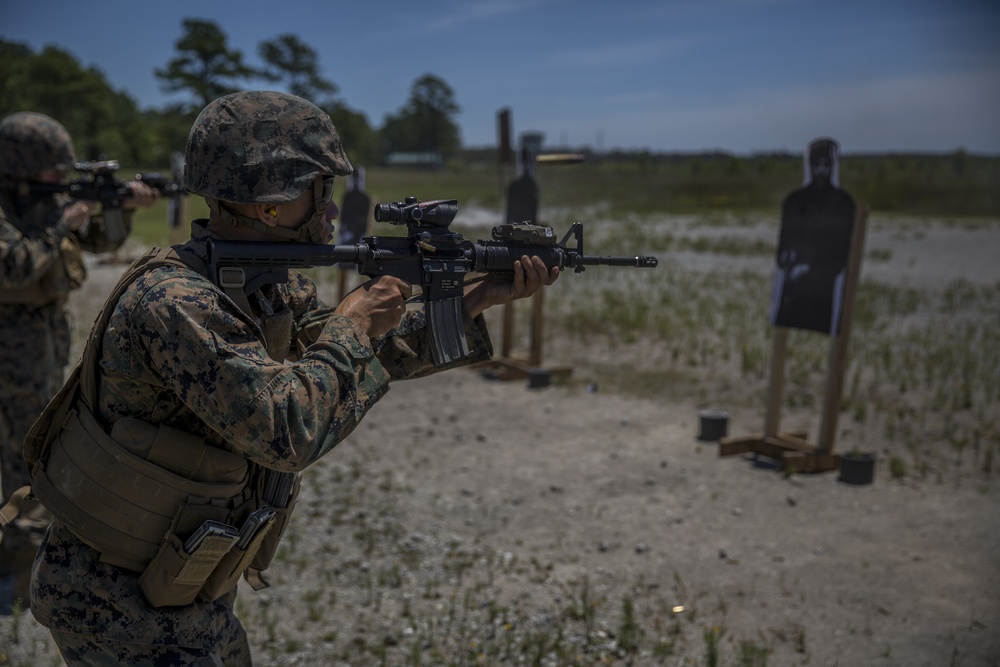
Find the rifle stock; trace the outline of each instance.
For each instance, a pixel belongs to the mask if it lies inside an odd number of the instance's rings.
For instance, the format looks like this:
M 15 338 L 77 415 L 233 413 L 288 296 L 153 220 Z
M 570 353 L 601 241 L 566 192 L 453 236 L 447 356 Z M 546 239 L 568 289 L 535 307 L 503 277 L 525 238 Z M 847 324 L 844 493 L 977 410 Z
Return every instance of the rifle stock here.
M 290 242 L 274 243 L 210 240 L 208 244 L 209 278 L 239 303 L 246 301 L 246 295 L 267 284 L 288 281 L 288 270 L 350 263 L 357 264 L 359 274 L 372 278 L 389 275 L 397 277 L 422 290 L 417 298 L 424 303 L 435 366 L 447 364 L 470 354 L 463 327 L 462 300 L 465 283 L 471 274 L 513 275 L 515 262 L 523 256 L 539 256 L 548 268 L 572 269 L 579 274 L 587 267 L 599 265 L 650 268 L 658 266 L 658 258 L 649 256 L 589 256 L 583 253 L 583 225 L 575 222 L 563 239 L 557 243 L 552 229 L 527 223 L 504 224 L 493 228 L 493 240 L 472 242 L 448 229 L 458 209 L 457 200 L 437 200 L 422 202 L 410 197 L 403 202 L 375 205 L 376 221 L 407 225 L 408 236 L 365 236 L 359 244 L 326 245 Z M 573 247 L 567 245 L 571 237 L 577 241 Z

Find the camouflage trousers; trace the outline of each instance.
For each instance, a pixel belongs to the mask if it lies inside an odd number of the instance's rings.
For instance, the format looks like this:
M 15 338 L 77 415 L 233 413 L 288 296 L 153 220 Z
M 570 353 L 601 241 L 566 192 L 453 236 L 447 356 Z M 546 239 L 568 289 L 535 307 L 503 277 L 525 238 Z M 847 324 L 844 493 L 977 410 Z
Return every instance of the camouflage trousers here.
M 20 305 L 2 304 L 0 308 L 0 416 L 0 481 L 4 498 L 29 482 L 28 472 L 23 462 L 22 449 L 25 436 L 48 402 L 62 385 L 64 368 L 68 361 L 70 342 L 70 324 L 61 304 L 52 304 L 37 309 Z
M 50 630 L 61 655 L 68 667 L 251 667 L 252 660 L 246 635 L 242 632 L 237 640 L 217 651 L 202 649 L 192 649 L 176 646 L 135 644 L 115 641 L 105 641 L 95 636 L 70 633 Z
M 58 388 L 52 380 L 52 374 L 29 385 L 13 387 L 7 381 L 8 377 L 0 381 L 0 478 L 2 478 L 2 491 L 5 498 L 18 488 L 29 483 L 29 477 L 22 455 L 23 441 L 29 430 Z M 62 368 L 58 372 L 61 378 Z

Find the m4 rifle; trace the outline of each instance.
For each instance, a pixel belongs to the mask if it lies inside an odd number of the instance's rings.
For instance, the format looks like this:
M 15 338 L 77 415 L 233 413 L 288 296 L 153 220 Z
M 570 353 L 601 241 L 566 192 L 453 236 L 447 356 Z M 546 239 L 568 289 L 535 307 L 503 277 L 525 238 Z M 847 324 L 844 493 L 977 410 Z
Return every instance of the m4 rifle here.
M 109 242 L 116 244 L 121 242 L 129 234 L 121 212 L 123 201 L 131 195 L 129 184 L 115 177 L 115 173 L 119 168 L 118 160 L 104 160 L 74 163 L 74 169 L 89 176 L 58 183 L 47 183 L 35 181 L 22 181 L 18 183 L 18 194 L 23 197 L 31 194 L 54 193 L 63 193 L 74 199 L 98 202 L 101 204 L 101 213 Z M 159 192 L 162 196 L 176 197 L 187 193 L 181 184 L 169 181 L 161 174 L 154 172 L 137 174 L 134 180 L 142 182 Z
M 423 302 L 431 341 L 434 364 L 440 366 L 464 357 L 470 353 L 464 333 L 462 307 L 463 288 L 476 274 L 513 276 L 515 263 L 523 256 L 539 256 L 548 268 L 572 269 L 577 273 L 598 265 L 650 268 L 658 266 L 658 258 L 650 256 L 594 256 L 583 253 L 583 224 L 576 222 L 559 242 L 551 228 L 526 222 L 504 224 L 493 227 L 491 240 L 470 242 L 448 228 L 459 210 L 456 199 L 421 201 L 409 196 L 404 202 L 376 204 L 374 214 L 376 221 L 408 227 L 406 236 L 366 236 L 357 244 L 326 245 L 291 242 L 273 243 L 209 240 L 208 245 L 209 278 L 227 292 L 249 294 L 265 285 L 288 281 L 288 270 L 355 262 L 360 274 L 373 278 L 385 275 L 395 276 L 421 289 L 417 299 Z

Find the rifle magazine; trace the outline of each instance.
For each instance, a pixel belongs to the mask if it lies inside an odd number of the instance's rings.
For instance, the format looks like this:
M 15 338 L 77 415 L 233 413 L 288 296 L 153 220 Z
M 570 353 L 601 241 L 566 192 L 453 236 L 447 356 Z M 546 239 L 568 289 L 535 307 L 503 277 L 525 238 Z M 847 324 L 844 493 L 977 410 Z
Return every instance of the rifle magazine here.
M 428 301 L 427 306 L 428 328 L 431 340 L 433 359 L 436 366 L 444 365 L 469 356 L 470 352 L 464 329 L 464 323 L 461 295 L 436 301 Z

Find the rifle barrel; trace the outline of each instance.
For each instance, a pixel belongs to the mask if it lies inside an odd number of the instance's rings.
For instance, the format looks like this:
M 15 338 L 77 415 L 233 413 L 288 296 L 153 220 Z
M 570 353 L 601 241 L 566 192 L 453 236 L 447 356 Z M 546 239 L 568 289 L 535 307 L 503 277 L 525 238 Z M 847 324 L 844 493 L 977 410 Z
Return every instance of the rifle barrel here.
M 658 264 L 658 258 L 654 256 L 597 256 L 579 255 L 572 264 L 567 264 L 573 266 L 580 265 L 587 266 L 596 265 L 621 266 L 643 268 L 655 268 Z
M 658 259 L 653 256 L 597 256 L 583 255 L 576 251 L 569 250 L 559 245 L 510 243 L 491 241 L 476 243 L 467 254 L 472 261 L 472 270 L 481 272 L 508 273 L 513 271 L 514 262 L 524 255 L 539 255 L 548 267 L 558 266 L 563 269 L 575 268 L 577 272 L 582 271 L 584 266 L 601 265 L 646 268 L 657 267 Z

